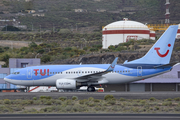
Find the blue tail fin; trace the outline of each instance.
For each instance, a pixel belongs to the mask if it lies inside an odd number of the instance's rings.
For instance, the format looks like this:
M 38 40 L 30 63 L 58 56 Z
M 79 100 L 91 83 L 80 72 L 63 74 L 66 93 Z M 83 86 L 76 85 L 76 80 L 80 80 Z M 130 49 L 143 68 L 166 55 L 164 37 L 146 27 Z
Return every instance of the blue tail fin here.
M 152 47 L 148 52 L 146 55 L 139 59 L 132 61 L 123 63 L 126 64 L 168 64 L 170 61 L 171 55 L 173 50 L 175 39 L 177 33 L 178 27 L 178 25 L 173 25 L 169 27 L 165 32 L 159 39 Z

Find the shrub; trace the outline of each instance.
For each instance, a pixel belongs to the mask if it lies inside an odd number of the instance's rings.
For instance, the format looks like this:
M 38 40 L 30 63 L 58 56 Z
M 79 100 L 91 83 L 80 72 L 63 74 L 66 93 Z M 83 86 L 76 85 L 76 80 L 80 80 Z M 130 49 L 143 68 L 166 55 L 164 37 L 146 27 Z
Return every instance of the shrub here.
M 64 101 L 68 98 L 65 97 L 59 97 L 59 100 Z
M 47 105 L 52 105 L 52 102 L 50 101 L 48 101 L 44 104 Z
M 127 99 L 123 98 L 120 98 L 120 101 L 125 101 Z
M 93 101 L 95 99 L 93 97 L 89 97 L 88 99 L 89 101 Z
M 91 102 L 87 104 L 89 107 L 94 107 L 95 105 L 95 104 Z
M 147 102 L 145 100 L 141 100 L 140 102 L 141 104 L 145 104 Z
M 108 104 L 113 105 L 117 104 L 116 103 L 116 101 L 115 100 L 112 100 L 108 101 Z
M 68 106 L 70 105 L 66 106 L 65 109 L 64 107 L 65 111 L 71 111 L 72 107 L 73 106 Z
M 171 106 L 172 104 L 172 102 L 165 102 L 161 104 L 164 106 Z
M 66 103 L 64 104 L 69 105 L 73 105 L 74 104 L 72 100 L 70 99 L 66 100 Z
M 14 106 L 12 109 L 15 111 L 20 111 L 25 108 L 21 107 L 23 106 L 17 105 L 19 106 Z
M 98 99 L 94 99 L 94 102 L 100 102 L 100 100 Z
M 39 100 L 37 100 L 32 103 L 35 105 L 40 105 L 41 101 Z
M 157 100 L 153 97 L 152 97 L 148 100 L 153 101 Z
M 62 104 L 60 100 L 55 100 L 54 103 L 60 105 Z
M 41 101 L 42 99 L 46 99 L 46 96 L 40 96 Z
M 155 106 L 155 110 L 158 110 L 161 109 L 157 106 Z
M 10 104 L 12 102 L 8 99 L 4 99 L 4 104 Z
M 84 104 L 85 102 L 85 100 L 79 100 L 79 104 Z
M 104 100 L 110 100 L 114 98 L 114 96 L 112 95 L 106 95 L 104 98 Z
M 44 55 L 41 57 L 41 61 L 45 63 L 50 61 L 51 57 L 52 56 L 46 55 Z
M 176 98 L 173 99 L 176 101 L 180 101 L 180 97 Z
M 49 100 L 53 98 L 49 96 L 47 96 L 47 97 L 45 98 Z
M 170 98 L 166 99 L 166 101 L 173 101 L 171 100 L 173 99 Z
M 176 111 L 180 111 L 180 107 L 175 107 L 174 110 Z
M 33 97 L 33 100 L 37 100 L 37 97 Z
M 78 100 L 78 97 L 77 96 L 73 96 L 72 99 L 73 100 Z

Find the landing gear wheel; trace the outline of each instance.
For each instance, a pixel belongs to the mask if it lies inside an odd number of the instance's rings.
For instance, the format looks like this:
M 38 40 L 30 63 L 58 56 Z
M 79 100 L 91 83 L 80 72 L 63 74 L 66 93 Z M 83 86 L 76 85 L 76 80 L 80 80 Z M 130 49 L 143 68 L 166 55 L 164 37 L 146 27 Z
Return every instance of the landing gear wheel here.
M 95 88 L 93 86 L 89 86 L 87 89 L 88 92 L 95 92 Z

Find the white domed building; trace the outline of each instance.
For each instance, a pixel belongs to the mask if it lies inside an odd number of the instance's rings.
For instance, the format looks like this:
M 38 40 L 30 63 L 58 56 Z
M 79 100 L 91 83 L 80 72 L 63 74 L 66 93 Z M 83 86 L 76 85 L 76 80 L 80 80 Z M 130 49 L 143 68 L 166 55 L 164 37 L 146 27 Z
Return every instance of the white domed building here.
M 142 39 L 150 39 L 155 40 L 155 31 L 150 31 L 150 29 L 145 25 L 139 22 L 128 20 L 127 18 L 122 21 L 120 21 L 114 22 L 109 24 L 103 28 L 103 32 L 102 41 L 103 49 L 107 49 L 110 45 L 119 45 L 117 44 L 122 43 L 126 42 L 131 39 L 139 40 Z

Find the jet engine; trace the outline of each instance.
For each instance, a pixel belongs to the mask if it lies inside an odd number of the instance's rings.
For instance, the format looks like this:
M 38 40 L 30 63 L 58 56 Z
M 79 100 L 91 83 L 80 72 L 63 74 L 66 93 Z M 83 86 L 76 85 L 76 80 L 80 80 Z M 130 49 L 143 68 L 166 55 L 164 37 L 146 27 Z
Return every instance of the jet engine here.
M 56 88 L 59 89 L 77 89 L 77 84 L 76 80 L 64 79 L 60 79 L 56 80 Z

